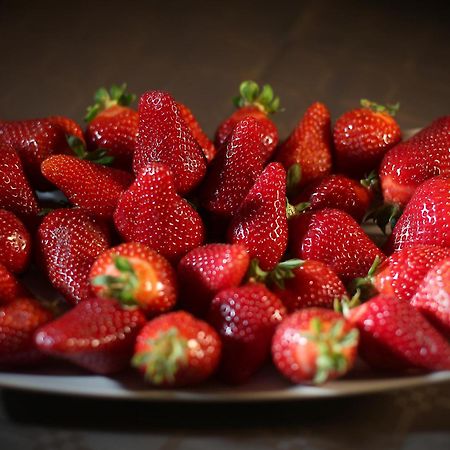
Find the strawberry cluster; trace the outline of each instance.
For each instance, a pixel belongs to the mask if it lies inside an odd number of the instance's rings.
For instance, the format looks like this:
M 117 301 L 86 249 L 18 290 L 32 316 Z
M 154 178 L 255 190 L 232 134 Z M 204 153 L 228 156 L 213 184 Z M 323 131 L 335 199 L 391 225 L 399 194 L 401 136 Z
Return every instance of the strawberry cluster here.
M 360 107 L 344 113 L 332 126 L 329 110 L 323 103 L 312 103 L 287 139 L 281 142 L 270 115 L 279 109 L 279 100 L 269 86 L 247 81 L 241 84 L 235 112 L 219 125 L 213 141 L 208 138 L 189 109 L 166 92 L 150 91 L 141 95 L 137 112 L 129 106 L 134 99 L 122 85 L 98 91 L 87 113 L 85 130 L 72 120 L 61 116 L 22 121 L 0 121 L 0 368 L 45 364 L 46 357 L 61 358 L 94 373 L 111 374 L 133 366 L 153 385 L 166 387 L 199 384 L 215 374 L 227 383 L 246 383 L 270 358 L 279 372 L 294 383 L 322 383 L 349 373 L 358 356 L 374 370 L 403 372 L 450 370 L 450 116 L 441 117 L 405 142 L 393 116 L 399 105 L 384 107 L 363 99 Z M 61 296 L 57 304 L 38 297 L 23 280 L 24 272 L 39 272 Z M 366 232 L 372 220 L 385 231 L 384 239 L 370 237 Z

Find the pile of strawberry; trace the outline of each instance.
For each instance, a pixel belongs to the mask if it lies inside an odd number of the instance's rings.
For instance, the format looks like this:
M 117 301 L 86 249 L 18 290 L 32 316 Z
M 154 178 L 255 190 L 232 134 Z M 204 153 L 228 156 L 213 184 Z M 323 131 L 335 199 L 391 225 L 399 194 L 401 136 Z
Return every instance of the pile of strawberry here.
M 241 84 L 235 112 L 218 126 L 213 143 L 202 130 L 190 110 L 166 92 L 152 91 L 142 94 L 137 112 L 129 106 L 134 98 L 121 85 L 97 91 L 95 105 L 88 109 L 86 130 L 64 116 L 22 121 L 0 121 L 0 366 L 7 369 L 44 363 L 47 358 L 63 359 L 95 373 L 112 374 L 133 365 L 152 385 L 168 387 L 200 383 L 214 375 L 229 383 L 245 383 L 271 358 L 279 372 L 295 383 L 322 383 L 350 372 L 358 356 L 375 370 L 402 372 L 450 370 L 450 116 L 440 118 L 411 138 L 401 143 L 401 130 L 393 117 L 396 107 L 383 107 L 367 101 L 338 118 L 332 127 L 329 111 L 323 103 L 312 103 L 286 141 L 280 143 L 277 129 L 270 117 L 280 106 L 271 88 L 248 81 Z M 41 271 L 63 300 L 56 305 L 31 293 L 21 277 L 27 271 Z M 379 248 L 360 226 L 363 221 L 375 220 L 387 233 L 386 242 Z M 58 204 L 49 191 L 61 191 L 65 200 Z

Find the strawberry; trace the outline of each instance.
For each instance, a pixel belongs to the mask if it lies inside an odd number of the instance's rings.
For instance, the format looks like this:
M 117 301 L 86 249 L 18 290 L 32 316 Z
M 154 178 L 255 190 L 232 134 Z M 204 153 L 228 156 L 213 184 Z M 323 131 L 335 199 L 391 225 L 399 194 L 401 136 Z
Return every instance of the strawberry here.
M 75 304 L 89 296 L 89 284 L 88 275 L 92 265 L 99 255 L 109 247 L 109 240 L 101 226 L 96 224 L 82 210 L 68 209 L 59 209 L 51 212 L 43 219 L 38 231 L 38 241 L 45 268 L 50 281 L 53 285 L 70 303 Z
M 277 328 L 272 341 L 272 357 L 275 365 L 279 372 L 294 383 L 312 382 L 318 384 L 343 376 L 352 368 L 357 354 L 358 336 L 358 330 L 347 321 L 342 315 L 330 310 L 319 308 L 308 308 L 293 313 L 284 320 Z
M 207 312 L 214 296 L 222 290 L 238 286 L 246 274 L 249 264 L 249 256 L 244 246 L 237 244 L 209 244 L 192 250 L 181 259 L 178 265 L 178 280 L 180 285 L 181 303 L 183 308 L 197 316 L 203 317 Z
M 43 357 L 37 350 L 34 345 L 33 336 L 36 329 L 52 319 L 52 314 L 40 305 L 36 300 L 25 297 L 21 297 L 13 300 L 9 303 L 0 307 L 0 366 L 4 366 L 9 367 L 14 366 L 35 364 Z
M 450 115 L 436 120 L 430 125 L 409 139 L 397 145 L 387 152 L 380 167 L 380 180 L 385 203 L 395 203 L 405 207 L 418 186 L 428 179 L 438 175 L 450 175 Z
M 286 312 L 281 300 L 260 283 L 251 283 L 243 286 L 224 290 L 217 294 L 212 301 L 208 315 L 208 321 L 217 331 L 222 339 L 223 346 L 222 359 L 219 371 L 222 378 L 227 382 L 237 384 L 246 382 L 265 362 L 270 352 L 270 343 L 277 324 L 281 322 Z
M 35 335 L 35 344 L 40 351 L 53 357 L 67 360 L 89 371 L 100 374 L 108 374 L 118 372 L 126 368 L 130 362 L 136 337 L 146 320 L 141 310 L 137 308 L 129 309 L 123 309 L 118 302 L 112 300 L 99 298 L 88 298 L 62 316 L 38 329 Z
M 283 164 L 287 171 L 293 166 L 299 165 L 301 172 L 301 178 L 298 183 L 300 187 L 304 186 L 313 181 L 319 180 L 330 173 L 332 168 L 331 149 L 331 135 L 330 114 L 326 106 L 321 103 L 313 103 L 306 111 L 304 115 L 300 120 L 293 131 L 285 142 L 281 144 L 276 154 L 275 159 Z
M 262 269 L 267 270 L 273 269 L 280 260 L 286 249 L 288 237 L 288 229 L 286 213 L 286 173 L 282 165 L 278 163 L 271 163 L 264 170 L 241 204 L 231 222 L 228 234 L 230 243 L 243 244 L 247 249 L 251 257 L 257 258 Z
M 351 216 L 340 210 L 326 208 L 322 210 L 302 213 L 292 218 L 289 224 L 290 248 L 294 256 L 303 259 L 311 259 L 321 261 L 329 265 L 343 281 L 347 282 L 357 277 L 363 277 L 368 271 L 377 256 L 382 261 L 385 257 Z
M 184 120 L 176 103 L 170 94 L 158 91 L 150 91 L 141 96 L 139 106 L 139 129 L 133 163 L 133 168 L 136 175 L 151 162 L 158 162 L 166 164 L 172 171 L 177 191 L 182 195 L 186 194 L 199 184 L 206 171 L 206 159 L 201 147 L 195 139 L 188 125 Z
M 0 305 L 3 304 L 9 303 L 13 300 L 18 297 L 25 296 L 26 292 L 19 282 L 15 277 L 4 265 L 0 263 Z
M 81 129 L 80 125 L 73 120 L 69 118 L 64 116 L 60 116 L 56 115 L 57 116 L 51 116 L 47 117 L 47 120 L 63 129 L 66 135 L 74 136 L 84 142 L 84 138 L 82 129 Z
M 225 143 L 229 135 L 237 124 L 243 119 L 250 116 L 257 120 L 260 125 L 260 141 L 262 145 L 260 149 L 262 161 L 266 161 L 270 158 L 278 143 L 278 132 L 274 123 L 268 116 L 276 112 L 280 106 L 280 102 L 279 97 L 275 97 L 272 89 L 270 85 L 264 85 L 261 90 L 256 82 L 252 81 L 243 81 L 240 86 L 240 96 L 236 97 L 233 101 L 235 105 L 238 109 L 229 117 L 220 124 L 215 134 L 215 144 L 218 149 Z
M 173 308 L 175 304 L 177 295 L 176 277 L 175 272 L 169 262 L 161 255 L 142 244 L 133 242 L 123 244 L 112 248 L 101 254 L 92 266 L 90 273 L 91 291 L 98 297 L 104 297 L 118 300 L 125 305 L 137 305 L 148 315 L 164 312 Z
M 162 315 L 152 320 L 146 324 L 137 337 L 133 361 L 133 365 L 144 374 L 146 381 L 154 385 L 167 387 L 182 386 L 197 384 L 204 381 L 214 373 L 220 361 L 221 349 L 221 341 L 215 330 L 208 324 L 183 311 L 179 311 Z
M 263 169 L 263 161 L 261 157 L 261 144 L 260 140 L 261 126 L 257 120 L 251 117 L 247 117 L 237 123 L 227 140 L 222 146 L 209 168 L 200 192 L 202 202 L 207 210 L 224 217 L 231 217 L 236 211 Z
M 0 209 L 0 263 L 6 266 L 7 269 L 14 273 L 22 272 L 27 266 L 29 261 L 31 249 L 31 238 L 27 230 L 21 221 L 12 213 L 4 209 Z
M 385 153 L 401 141 L 401 129 L 393 117 L 398 110 L 399 104 L 384 106 L 366 100 L 361 100 L 361 108 L 351 110 L 345 113 L 336 121 L 333 132 L 333 137 L 337 170 L 352 176 L 360 177 L 372 171 L 377 169 Z
M 149 163 L 138 175 L 135 182 L 131 186 L 120 198 L 114 216 L 115 226 L 124 239 L 129 242 L 133 241 L 142 243 L 146 245 L 160 253 L 171 261 L 177 261 L 190 250 L 202 244 L 204 239 L 204 226 L 199 215 L 190 204 L 176 193 L 174 179 L 166 165 L 159 163 Z
M 400 218 L 396 224 L 386 245 L 386 251 L 389 253 L 420 244 L 429 244 L 450 247 L 450 175 L 435 177 L 425 182 L 417 188 Z
M 374 369 L 403 371 L 408 369 L 437 370 L 450 370 L 450 346 L 446 341 L 415 308 L 405 302 L 399 302 L 391 297 L 380 295 L 349 311 L 349 321 L 360 329 L 359 355 Z

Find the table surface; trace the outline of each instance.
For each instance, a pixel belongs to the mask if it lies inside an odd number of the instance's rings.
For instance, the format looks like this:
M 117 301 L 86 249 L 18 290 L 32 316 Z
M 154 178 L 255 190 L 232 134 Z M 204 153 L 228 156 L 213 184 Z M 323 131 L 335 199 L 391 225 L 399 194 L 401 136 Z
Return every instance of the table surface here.
M 317 99 L 325 102 L 336 117 L 365 97 L 382 102 L 400 101 L 399 122 L 403 128 L 420 127 L 440 115 L 449 114 L 450 92 L 450 19 L 438 3 L 411 2 L 367 1 L 297 1 L 277 0 L 266 7 L 262 2 L 236 1 L 92 2 L 20 1 L 0 0 L 0 53 L 3 59 L 0 74 L 0 119 L 30 118 L 60 113 L 80 120 L 97 86 L 127 81 L 132 91 L 139 94 L 148 89 L 165 89 L 190 106 L 208 133 L 231 111 L 230 97 L 234 96 L 240 80 L 249 79 L 271 83 L 281 98 L 285 111 L 274 118 L 283 137 L 287 134 L 309 104 Z M 143 449 L 255 448 L 287 450 L 389 449 L 418 450 L 427 447 L 437 450 L 450 449 L 450 384 L 379 395 L 344 399 L 253 405 L 140 404 L 67 398 L 7 391 L 0 392 L 0 449 L 54 449 L 79 450 L 124 448 Z

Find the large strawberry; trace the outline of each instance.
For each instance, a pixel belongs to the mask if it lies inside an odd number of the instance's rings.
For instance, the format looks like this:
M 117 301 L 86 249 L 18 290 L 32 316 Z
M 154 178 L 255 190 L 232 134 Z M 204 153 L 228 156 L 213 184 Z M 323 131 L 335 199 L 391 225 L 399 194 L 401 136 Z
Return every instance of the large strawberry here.
M 61 292 L 69 302 L 75 304 L 89 296 L 89 283 L 88 276 L 92 265 L 99 255 L 109 247 L 109 240 L 101 226 L 93 222 L 83 211 L 74 209 L 59 209 L 51 212 L 45 217 L 38 230 L 38 238 L 39 248 L 48 277 L 55 288 Z
M 271 86 L 266 84 L 261 89 L 255 81 L 245 81 L 241 83 L 239 90 L 241 94 L 233 100 L 237 110 L 220 124 L 215 133 L 215 145 L 219 149 L 225 142 L 237 123 L 246 117 L 250 116 L 257 120 L 260 124 L 260 141 L 262 145 L 260 149 L 262 161 L 265 161 L 269 159 L 278 144 L 278 132 L 274 123 L 268 116 L 274 113 L 280 108 L 280 101 L 278 97 L 275 97 Z
M 436 120 L 430 125 L 409 139 L 397 145 L 387 152 L 380 167 L 380 178 L 384 198 L 387 203 L 394 203 L 405 206 L 418 186 L 428 179 L 438 175 L 450 175 L 450 115 Z
M 206 172 L 206 159 L 201 147 L 194 137 L 189 127 L 183 118 L 177 104 L 170 94 L 158 91 L 150 91 L 141 96 L 139 106 L 139 129 L 133 163 L 133 168 L 136 175 L 151 162 L 165 163 L 172 171 L 177 192 L 181 194 L 186 194 L 199 184 Z
M 67 360 L 94 373 L 105 374 L 114 373 L 125 369 L 130 363 L 136 337 L 146 320 L 141 310 L 137 308 L 127 309 L 122 308 L 119 303 L 113 300 L 97 298 L 88 298 L 60 317 L 38 329 L 35 336 L 35 344 L 40 351 L 53 357 Z
M 2 264 L 0 262 L 0 304 L 9 303 L 16 298 L 26 295 L 26 292 L 14 275 Z
M 141 371 L 148 382 L 154 385 L 167 387 L 193 385 L 204 381 L 215 372 L 219 363 L 221 354 L 221 341 L 216 331 L 208 324 L 183 311 L 178 311 L 160 316 L 147 323 L 137 337 L 133 361 L 133 365 Z
M 204 239 L 204 227 L 200 216 L 190 204 L 176 193 L 174 179 L 166 164 L 156 163 L 149 163 L 138 175 L 135 181 L 130 187 L 120 198 L 114 216 L 115 225 L 124 239 L 129 242 L 133 241 L 142 243 L 157 251 L 172 261 L 177 261 L 190 250 L 202 244 Z

